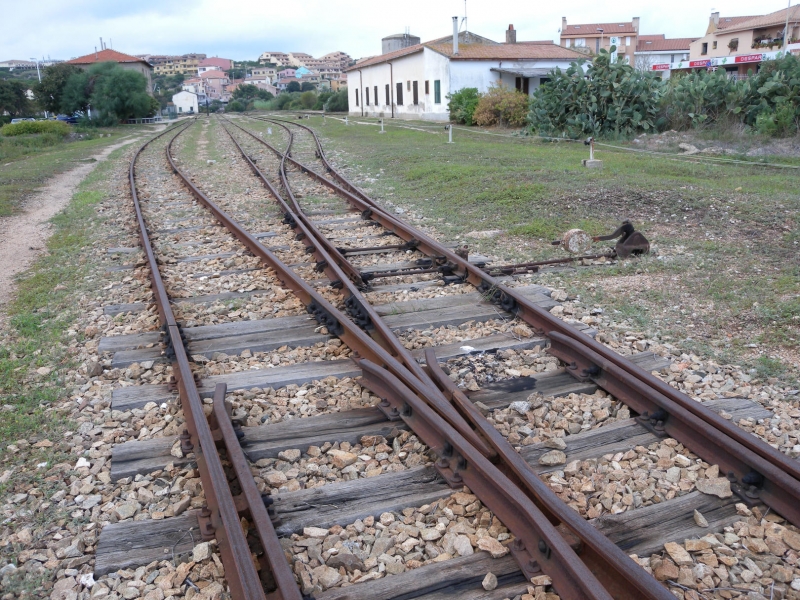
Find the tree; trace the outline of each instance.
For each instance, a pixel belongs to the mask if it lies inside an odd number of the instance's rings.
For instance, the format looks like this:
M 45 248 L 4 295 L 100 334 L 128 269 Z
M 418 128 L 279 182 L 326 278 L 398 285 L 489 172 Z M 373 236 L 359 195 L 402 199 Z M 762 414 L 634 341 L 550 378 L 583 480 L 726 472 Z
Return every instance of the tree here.
M 101 125 L 111 125 L 123 120 L 146 117 L 154 114 L 154 105 L 147 91 L 147 81 L 141 73 L 124 69 L 114 62 L 107 62 L 94 65 L 87 70 L 76 73 L 69 78 L 63 91 L 62 102 L 62 111 L 68 114 L 76 112 L 85 112 L 90 106 L 96 113 L 92 120 Z
M 238 100 L 231 100 L 227 105 L 225 109 L 226 112 L 244 112 L 247 106 L 242 102 Z
M 301 86 L 301 87 L 300 91 L 304 92 L 311 91 L 315 91 L 316 87 L 313 83 L 309 82 L 303 82 Z
M 257 99 L 266 101 L 275 97 L 272 94 L 266 90 L 262 90 L 255 85 L 249 84 L 242 84 L 235 89 L 232 95 L 234 99 L 250 100 Z
M 301 91 L 301 87 L 298 81 L 292 81 L 287 85 L 286 90 L 288 92 L 299 92 Z
M 4 111 L 9 113 L 12 118 L 28 114 L 32 111 L 32 107 L 27 95 L 28 85 L 21 81 L 13 80 L 0 80 L 0 114 Z
M 94 87 L 95 77 L 92 77 L 88 71 L 80 70 L 69 77 L 62 91 L 60 110 L 63 114 L 71 115 L 77 112 L 86 113 L 90 102 L 90 98 Z
M 315 105 L 316 101 L 316 94 L 312 91 L 306 91 L 300 94 L 300 104 L 306 109 L 311 109 Z
M 58 63 L 45 68 L 43 74 L 42 81 L 34 84 L 33 89 L 35 98 L 38 103 L 44 110 L 56 113 L 60 112 L 63 92 L 69 78 L 74 74 L 80 72 L 80 69 L 74 65 L 63 63 Z
M 90 73 L 94 68 L 98 77 L 91 98 L 91 107 L 99 112 L 97 123 L 111 125 L 128 119 L 148 117 L 153 114 L 151 97 L 147 92 L 147 82 L 144 76 L 138 72 L 121 68 L 115 63 L 104 63 L 90 69 Z

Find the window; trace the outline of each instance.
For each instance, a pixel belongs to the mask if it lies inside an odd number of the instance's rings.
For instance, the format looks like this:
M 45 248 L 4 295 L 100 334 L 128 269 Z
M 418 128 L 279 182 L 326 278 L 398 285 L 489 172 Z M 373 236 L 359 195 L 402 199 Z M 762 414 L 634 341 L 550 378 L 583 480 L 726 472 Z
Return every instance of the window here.
M 402 106 L 403 104 L 403 85 L 400 81 L 396 85 L 396 98 L 395 98 L 397 106 Z
M 370 103 L 369 98 L 369 88 L 367 87 L 365 91 L 365 106 L 369 106 Z
M 708 52 L 708 43 L 702 43 L 701 54 L 702 55 L 706 55 Z
M 428 95 L 430 94 L 429 83 L 429 81 L 427 80 L 423 83 L 425 83 L 425 94 Z
M 378 99 L 378 87 L 377 85 L 373 87 L 374 93 L 374 104 L 377 106 L 379 102 Z
M 565 46 L 568 48 L 570 47 L 572 39 L 568 38 L 567 37 Z
M 406 83 L 406 91 L 410 91 L 411 87 L 411 82 L 409 79 Z
M 716 40 L 712 42 L 712 49 L 717 49 L 717 42 Z
M 441 102 L 441 89 L 440 80 L 434 80 L 434 103 L 436 104 L 440 104 Z
M 586 45 L 586 39 L 584 38 L 575 38 L 574 43 L 575 47 L 585 47 Z
M 385 88 L 385 103 L 388 107 L 391 103 L 390 98 L 390 85 L 386 83 Z
M 626 46 L 630 46 L 631 42 L 631 38 L 630 36 L 626 36 L 625 41 L 626 39 L 625 44 Z
M 414 106 L 419 104 L 418 91 L 418 83 L 417 81 L 413 81 L 413 102 Z
M 357 88 L 355 91 L 355 105 L 358 106 L 359 106 L 359 91 Z

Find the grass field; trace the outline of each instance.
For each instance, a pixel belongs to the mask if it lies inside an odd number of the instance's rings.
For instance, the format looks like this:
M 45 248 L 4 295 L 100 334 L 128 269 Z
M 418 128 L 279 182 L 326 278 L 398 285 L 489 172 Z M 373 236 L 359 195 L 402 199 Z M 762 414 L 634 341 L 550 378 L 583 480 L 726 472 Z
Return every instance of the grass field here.
M 456 128 L 451 146 L 443 126 L 395 121 L 383 136 L 375 125 L 345 125 L 337 120 L 316 117 L 304 122 L 318 130 L 330 159 L 378 199 L 409 211 L 442 239 L 466 241 L 471 248 L 507 261 L 565 256 L 548 243 L 575 226 L 593 234 L 608 233 L 627 217 L 650 239 L 655 251 L 646 258 L 564 274 L 543 276 L 544 282 L 562 286 L 585 301 L 598 303 L 634 327 L 707 357 L 748 365 L 766 376 L 796 377 L 800 334 L 800 169 L 759 166 L 754 158 L 727 156 L 744 163 L 693 163 L 686 160 L 600 147 L 596 157 L 605 161 L 603 170 L 588 170 L 580 164 L 589 155 L 582 143 L 546 142 L 529 138 L 488 135 Z M 768 157 L 767 162 L 800 167 L 800 158 Z M 500 229 L 500 235 L 478 240 L 468 233 Z
M 101 129 L 88 133 L 85 139 L 70 140 L 53 134 L 44 134 L 7 137 L 0 135 L 0 217 L 7 216 L 17 211 L 31 193 L 46 183 L 51 177 L 74 167 L 82 161 L 88 160 L 105 146 L 115 143 L 122 137 L 138 131 L 138 127 L 118 127 L 110 129 Z

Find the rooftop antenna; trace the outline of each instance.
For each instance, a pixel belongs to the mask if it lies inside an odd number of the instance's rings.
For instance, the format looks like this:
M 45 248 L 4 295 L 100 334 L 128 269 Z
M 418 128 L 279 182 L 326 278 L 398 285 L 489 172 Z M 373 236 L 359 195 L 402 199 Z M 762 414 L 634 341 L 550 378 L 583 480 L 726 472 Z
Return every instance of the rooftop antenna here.
M 464 28 L 465 32 L 468 31 L 467 24 L 467 0 L 464 0 L 464 7 L 465 5 L 464 12 L 464 16 L 463 20 Z
M 95 45 L 95 50 L 96 60 L 98 59 L 97 48 Z

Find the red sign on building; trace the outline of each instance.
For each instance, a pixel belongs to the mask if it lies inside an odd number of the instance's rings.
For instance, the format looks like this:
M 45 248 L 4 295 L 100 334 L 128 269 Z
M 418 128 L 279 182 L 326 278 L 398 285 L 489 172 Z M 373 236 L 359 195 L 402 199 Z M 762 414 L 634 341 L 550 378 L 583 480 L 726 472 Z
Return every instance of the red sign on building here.
M 651 70 L 656 71 L 661 71 L 670 70 L 671 66 L 670 63 L 665 63 L 663 64 L 656 64 L 651 67 Z
M 760 54 L 756 54 L 735 56 L 735 63 L 743 63 L 760 62 L 764 59 L 764 55 L 759 53 Z
M 710 60 L 698 60 L 694 61 L 690 61 L 689 66 L 690 68 L 699 67 L 706 67 L 710 66 Z

